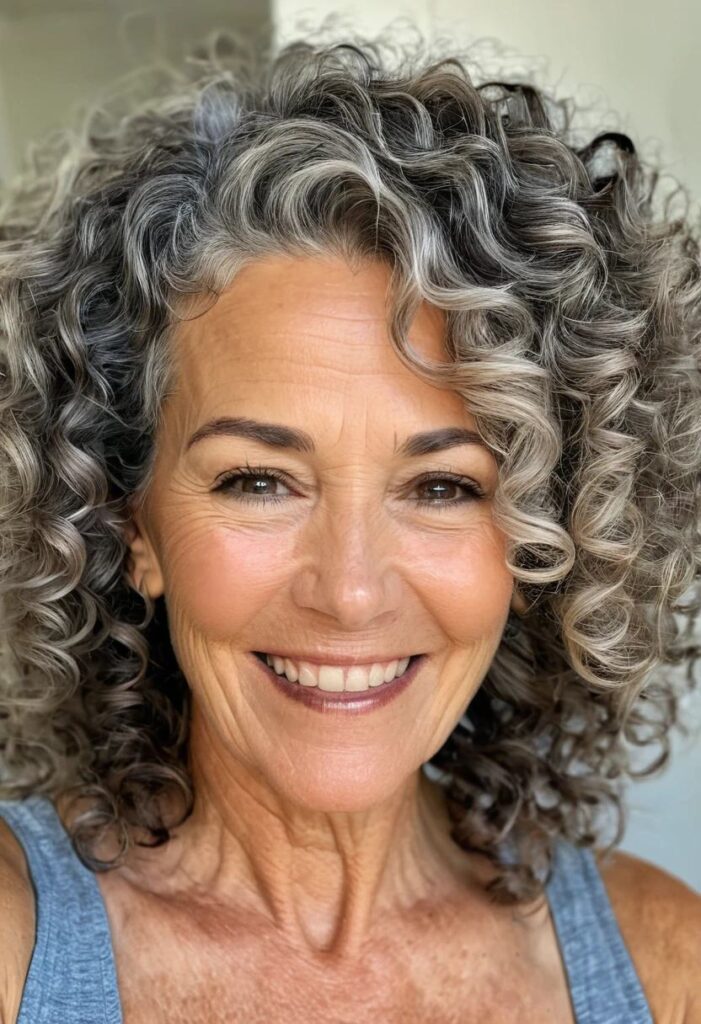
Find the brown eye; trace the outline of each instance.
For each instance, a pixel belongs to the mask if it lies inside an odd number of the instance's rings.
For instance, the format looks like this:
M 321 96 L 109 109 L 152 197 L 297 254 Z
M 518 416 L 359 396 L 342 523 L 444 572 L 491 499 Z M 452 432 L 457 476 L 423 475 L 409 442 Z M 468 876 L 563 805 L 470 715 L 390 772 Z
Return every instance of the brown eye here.
M 417 499 L 417 504 L 430 507 L 445 506 L 454 506 L 475 500 L 484 496 L 484 491 L 473 481 L 468 478 L 443 474 L 437 474 L 424 477 L 417 485 L 417 490 L 423 489 L 425 496 Z
M 289 496 L 273 493 L 274 488 L 280 485 L 287 486 L 281 473 L 267 468 L 246 466 L 224 474 L 214 491 L 223 493 L 239 501 L 261 504 L 279 503 Z M 416 505 L 433 508 L 451 508 L 484 497 L 484 490 L 470 478 L 438 472 L 431 475 L 426 475 L 417 482 L 416 489 L 424 494 L 415 500 Z
M 239 500 L 262 504 L 283 501 L 285 496 L 273 493 L 273 489 L 279 484 L 285 486 L 283 479 L 280 475 L 268 469 L 257 469 L 250 467 L 246 467 L 227 473 L 213 490 L 217 492 L 222 492 Z M 241 487 L 236 486 L 241 482 Z

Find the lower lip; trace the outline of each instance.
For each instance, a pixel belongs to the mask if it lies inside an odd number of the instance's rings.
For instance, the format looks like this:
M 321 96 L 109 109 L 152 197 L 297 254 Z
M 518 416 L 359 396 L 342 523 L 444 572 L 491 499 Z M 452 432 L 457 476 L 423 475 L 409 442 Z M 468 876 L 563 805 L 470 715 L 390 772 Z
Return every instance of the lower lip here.
M 273 668 L 262 661 L 254 654 L 250 653 L 252 659 L 281 693 L 293 700 L 297 701 L 318 712 L 364 713 L 383 706 L 395 699 L 410 685 L 426 659 L 426 655 L 420 655 L 414 658 L 403 675 L 390 681 L 360 692 L 345 691 L 339 692 L 325 691 L 316 686 L 312 687 L 292 682 L 284 675 L 278 675 Z

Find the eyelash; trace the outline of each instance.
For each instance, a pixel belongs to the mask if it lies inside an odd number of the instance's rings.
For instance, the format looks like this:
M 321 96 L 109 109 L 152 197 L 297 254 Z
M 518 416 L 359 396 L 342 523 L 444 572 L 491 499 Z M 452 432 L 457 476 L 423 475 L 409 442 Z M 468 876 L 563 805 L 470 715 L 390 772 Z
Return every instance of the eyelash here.
M 285 500 L 285 496 L 265 495 L 257 497 L 243 493 L 234 494 L 233 485 L 237 480 L 261 477 L 278 480 L 288 487 L 284 474 L 263 466 L 253 466 L 247 465 L 224 475 L 223 479 L 212 491 L 223 492 L 232 496 L 236 500 L 256 504 L 276 504 Z M 485 496 L 483 489 L 469 478 L 448 472 L 435 471 L 424 475 L 417 480 L 417 485 L 435 480 L 447 481 L 461 487 L 468 492 L 468 497 L 450 500 L 433 499 L 416 499 L 416 505 L 437 509 L 441 507 L 455 507 Z

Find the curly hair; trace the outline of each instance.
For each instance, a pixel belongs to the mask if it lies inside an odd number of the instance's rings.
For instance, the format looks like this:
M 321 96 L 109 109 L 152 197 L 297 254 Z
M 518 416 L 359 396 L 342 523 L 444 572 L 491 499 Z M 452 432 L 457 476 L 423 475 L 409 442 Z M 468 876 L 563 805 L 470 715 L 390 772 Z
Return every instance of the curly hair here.
M 445 788 L 455 843 L 489 858 L 497 872 L 487 887 L 493 900 L 515 904 L 543 893 L 558 836 L 589 847 L 602 838 L 606 811 L 618 821 L 607 851 L 622 839 L 626 812 L 623 782 L 659 769 L 669 757 L 671 727 L 683 728 L 682 695 L 691 691 L 699 648 L 692 635 L 699 608 L 699 485 L 701 464 L 700 273 L 698 231 L 687 216 L 656 209 L 660 171 L 641 159 L 628 135 L 607 130 L 578 145 L 572 127 L 577 105 L 527 81 L 475 80 L 465 56 L 405 51 L 393 67 L 378 37 L 317 45 L 305 38 L 263 55 L 231 34 L 177 69 L 160 72 L 146 101 L 92 111 L 80 133 L 62 132 L 37 149 L 24 175 L 8 190 L 0 219 L 0 572 L 5 651 L 0 690 L 1 791 L 10 799 L 43 792 L 89 802 L 71 824 L 71 842 L 84 864 L 96 872 L 116 867 L 141 828 L 153 847 L 166 842 L 195 806 L 188 758 L 189 688 L 170 645 L 165 603 L 138 592 L 128 583 L 125 523 L 151 481 L 159 410 L 175 379 L 169 339 L 195 296 L 216 297 L 244 263 L 271 253 L 341 255 L 351 262 L 380 258 L 391 268 L 390 337 L 400 360 L 423 379 L 462 396 L 500 468 L 492 515 L 508 540 L 507 563 L 529 609 L 508 626 L 482 684 L 446 742 L 426 764 Z M 406 330 L 422 300 L 446 311 L 446 362 L 426 363 L 407 345 Z M 97 858 L 95 843 L 114 829 L 120 850 L 111 861 Z M 181 815 L 168 820 L 159 797 L 167 792 L 182 799 Z M 658 756 L 636 772 L 633 749 L 653 743 Z

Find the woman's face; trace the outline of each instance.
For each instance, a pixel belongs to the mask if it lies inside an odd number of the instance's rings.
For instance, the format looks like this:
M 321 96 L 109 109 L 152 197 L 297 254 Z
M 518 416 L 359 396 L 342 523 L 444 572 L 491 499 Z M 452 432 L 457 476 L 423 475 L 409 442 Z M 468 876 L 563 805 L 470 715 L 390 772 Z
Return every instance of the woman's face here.
M 383 263 L 367 263 L 355 274 L 343 260 L 280 257 L 247 266 L 205 314 L 182 324 L 173 340 L 179 365 L 178 389 L 165 401 L 157 442 L 155 476 L 132 538 L 131 579 L 154 597 L 165 594 L 172 642 L 207 738 L 196 756 L 248 768 L 283 797 L 317 810 L 357 810 L 383 801 L 439 749 L 478 688 L 498 646 L 513 594 L 513 579 L 504 564 L 504 537 L 492 522 L 492 495 L 497 482 L 497 465 L 488 448 L 471 442 L 419 455 L 399 450 L 411 435 L 445 428 L 474 429 L 475 423 L 458 396 L 425 383 L 400 363 L 391 346 L 386 325 L 385 294 L 390 271 Z M 314 656 L 328 664 L 349 656 L 363 663 L 422 653 L 409 684 L 390 701 L 359 711 L 357 705 L 312 707 L 282 691 L 252 651 Z M 273 424 L 308 435 L 304 451 L 226 432 L 192 439 L 209 422 L 224 417 Z M 412 325 L 408 340 L 427 358 L 443 360 L 443 314 L 424 304 Z M 257 468 L 255 478 L 223 479 L 246 465 Z M 468 478 L 463 485 L 451 481 L 450 474 Z

